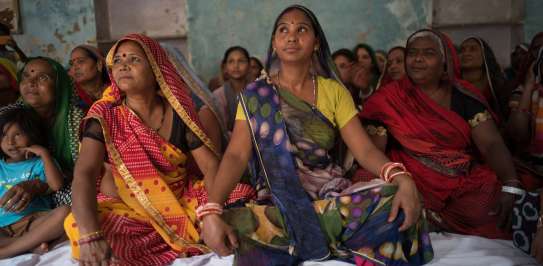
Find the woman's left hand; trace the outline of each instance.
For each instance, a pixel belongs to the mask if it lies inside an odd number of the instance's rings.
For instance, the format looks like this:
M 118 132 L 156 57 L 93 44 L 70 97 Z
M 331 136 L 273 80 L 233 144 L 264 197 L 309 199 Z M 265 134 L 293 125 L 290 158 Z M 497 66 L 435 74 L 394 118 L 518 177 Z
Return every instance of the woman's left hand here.
M 4 209 L 7 212 L 19 212 L 25 209 L 32 200 L 33 196 L 32 191 L 25 183 L 27 182 L 23 182 L 14 186 L 8 190 L 0 200 L 0 207 Z
M 503 229 L 507 231 L 511 231 L 512 225 L 512 219 L 515 196 L 514 194 L 503 192 L 501 192 L 500 197 L 496 203 L 496 205 L 491 213 L 491 215 L 497 216 L 498 220 L 497 224 L 499 228 Z
M 531 251 L 531 255 L 536 259 L 538 263 L 543 264 L 543 228 L 539 228 L 536 233 L 535 237 L 532 243 Z
M 399 231 L 404 231 L 408 229 L 417 222 L 421 214 L 422 207 L 417 188 L 412 178 L 406 175 L 402 175 L 395 178 L 393 182 L 398 185 L 398 190 L 395 195 L 393 200 L 392 207 L 388 220 L 388 222 L 392 222 L 396 219 L 399 212 L 400 208 L 404 211 L 405 219 L 402 225 L 400 226 Z

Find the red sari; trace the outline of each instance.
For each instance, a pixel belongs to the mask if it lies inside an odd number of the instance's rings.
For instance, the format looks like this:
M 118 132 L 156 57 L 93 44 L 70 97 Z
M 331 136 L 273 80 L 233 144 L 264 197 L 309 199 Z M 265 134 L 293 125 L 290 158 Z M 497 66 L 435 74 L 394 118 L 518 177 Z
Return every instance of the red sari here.
M 398 144 L 389 146 L 387 154 L 392 161 L 402 162 L 414 176 L 414 180 L 424 199 L 424 205 L 430 212 L 429 219 L 446 230 L 458 233 L 495 238 L 510 238 L 509 234 L 500 231 L 496 225 L 497 217 L 489 215 L 499 196 L 501 185 L 493 171 L 480 160 L 476 147 L 471 138 L 471 128 L 468 122 L 458 114 L 437 104 L 408 79 L 408 77 L 396 82 L 390 83 L 379 90 L 367 101 L 360 115 L 363 120 L 379 121 L 386 126 L 388 136 L 394 138 Z M 450 70 L 453 86 L 462 93 L 477 100 L 488 108 L 487 103 L 477 89 L 467 82 L 458 78 L 458 61 L 445 36 L 437 34 L 445 44 L 447 52 L 446 57 L 449 61 Z

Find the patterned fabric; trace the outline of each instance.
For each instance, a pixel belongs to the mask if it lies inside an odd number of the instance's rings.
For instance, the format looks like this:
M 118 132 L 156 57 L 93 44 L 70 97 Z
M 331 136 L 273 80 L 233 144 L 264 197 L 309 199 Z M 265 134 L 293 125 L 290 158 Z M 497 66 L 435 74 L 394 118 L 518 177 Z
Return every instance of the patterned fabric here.
M 407 77 L 397 82 L 390 83 L 378 91 L 369 99 L 360 115 L 363 120 L 379 121 L 386 126 L 390 144 L 386 153 L 392 161 L 402 162 L 413 175 L 418 189 L 424 198 L 425 208 L 431 211 L 429 218 L 439 227 L 449 231 L 492 238 L 510 238 L 509 234 L 498 230 L 495 217 L 488 214 L 492 209 L 500 193 L 500 184 L 494 172 L 486 165 L 482 164 L 471 137 L 471 128 L 468 122 L 458 114 L 437 104 L 408 79 Z M 453 46 L 448 37 L 436 31 L 422 30 L 411 36 L 433 36 L 442 48 L 446 61 L 448 78 L 454 89 L 480 103 L 490 110 L 483 97 L 475 87 L 459 78 L 459 63 Z M 413 37 L 409 37 L 407 47 Z
M 84 116 L 84 112 L 78 105 L 79 99 L 76 93 L 71 79 L 62 65 L 52 59 L 44 57 L 28 58 L 27 63 L 37 59 L 45 60 L 49 63 L 55 73 L 55 117 L 48 133 L 50 146 L 54 157 L 59 164 L 62 170 L 69 175 L 65 181 L 65 186 L 60 190 L 54 193 L 53 198 L 56 206 L 65 205 L 71 205 L 71 177 L 79 149 L 79 128 L 81 120 Z M 17 77 L 21 80 L 22 70 Z
M 532 241 L 534 240 L 537 229 L 537 221 L 541 211 L 540 200 L 540 193 L 536 192 L 528 192 L 521 196 L 517 196 L 513 211 L 513 219 L 512 223 L 513 235 L 513 242 L 516 247 L 529 254 L 531 253 Z
M 160 136 L 157 132 L 147 126 L 132 112 L 125 105 L 121 104 L 123 97 L 116 83 L 112 82 L 110 89 L 105 92 L 103 98 L 95 103 L 89 111 L 86 119 L 97 119 L 102 127 L 109 160 L 112 165 L 112 171 L 120 199 L 102 198 L 98 205 L 101 226 L 116 257 L 121 260 L 121 264 L 138 265 L 162 265 L 170 263 L 178 256 L 189 256 L 209 252 L 208 248 L 200 243 L 199 230 L 196 224 L 195 209 L 201 204 L 207 201 L 203 180 L 190 171 L 188 166 L 190 157 Z M 142 35 L 131 34 L 124 37 L 111 49 L 106 61 L 110 66 L 119 42 L 130 40 L 138 43 L 144 50 L 160 88 L 160 92 L 187 126 L 209 149 L 213 150 L 210 140 L 201 129 L 188 88 L 177 72 L 165 52 L 156 41 Z M 79 234 L 72 214 L 65 220 L 65 229 L 72 243 L 72 253 L 75 258 L 80 257 L 77 242 Z M 249 186 L 240 186 L 233 191 L 230 202 L 250 196 L 255 192 Z
M 390 187 L 369 190 L 342 197 L 335 197 L 350 185 L 350 181 L 343 178 L 340 171 L 335 173 L 329 151 L 335 144 L 336 130 L 321 112 L 284 90 L 276 90 L 263 78 L 248 86 L 242 95 L 244 108 L 253 133 L 256 158 L 261 158 L 259 175 L 253 182 L 270 190 L 275 207 L 262 205 L 249 204 L 244 208 L 235 209 L 224 215 L 227 222 L 236 228 L 240 236 L 241 246 L 236 255 L 236 265 L 294 265 L 308 259 L 327 258 L 331 255 L 350 261 L 382 262 L 388 265 L 421 265 L 432 259 L 433 255 L 423 218 L 410 231 L 403 233 L 397 232 L 404 215 L 391 224 L 386 222 L 396 188 Z M 311 203 L 311 197 L 318 200 Z

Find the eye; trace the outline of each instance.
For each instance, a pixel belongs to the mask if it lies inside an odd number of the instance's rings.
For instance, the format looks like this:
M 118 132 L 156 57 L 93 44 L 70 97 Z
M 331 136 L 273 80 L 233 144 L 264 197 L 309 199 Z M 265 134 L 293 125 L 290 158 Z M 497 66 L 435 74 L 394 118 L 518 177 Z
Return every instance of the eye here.
M 288 32 L 288 28 L 285 26 L 280 26 L 277 31 L 280 33 L 286 33 Z
M 302 27 L 298 28 L 298 30 L 299 33 L 304 33 L 308 31 L 309 30 L 305 27 Z
M 120 57 L 117 56 L 113 58 L 113 64 L 115 65 L 120 64 L 121 61 Z
M 42 75 L 38 76 L 38 80 L 41 82 L 45 82 L 50 80 L 50 77 L 46 74 L 40 74 Z

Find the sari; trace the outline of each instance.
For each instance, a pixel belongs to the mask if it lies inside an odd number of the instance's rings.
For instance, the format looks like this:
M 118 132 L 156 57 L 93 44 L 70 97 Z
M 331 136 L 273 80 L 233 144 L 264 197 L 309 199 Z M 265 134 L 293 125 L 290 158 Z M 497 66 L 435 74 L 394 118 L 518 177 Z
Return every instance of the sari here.
M 372 131 L 388 137 L 387 154 L 391 160 L 403 163 L 412 174 L 418 189 L 424 199 L 424 206 L 429 212 L 429 220 L 441 228 L 458 233 L 495 238 L 510 238 L 510 235 L 497 229 L 495 217 L 489 215 L 499 196 L 501 185 L 493 171 L 481 161 L 471 137 L 471 128 L 478 123 L 493 118 L 489 113 L 479 113 L 469 122 L 455 112 L 442 107 L 435 102 L 407 77 L 399 81 L 390 83 L 381 89 L 369 99 L 360 115 L 364 122 L 377 121 L 383 124 L 386 129 Z M 450 39 L 439 32 L 428 30 L 422 30 L 413 34 L 408 40 L 408 45 L 413 36 L 423 33 L 439 41 L 445 61 L 448 79 L 455 90 L 490 110 L 479 90 L 469 83 L 460 79 L 459 60 Z
M 112 173 L 120 198 L 98 197 L 98 214 L 101 228 L 116 258 L 124 265 L 164 265 L 173 262 L 176 258 L 202 254 L 210 251 L 207 247 L 201 244 L 195 211 L 198 206 L 207 202 L 207 195 L 202 178 L 190 166 L 192 161 L 190 155 L 163 138 L 155 131 L 147 126 L 121 102 L 124 97 L 114 81 L 100 100 L 93 104 L 83 123 L 93 119 L 101 125 L 109 162 L 112 166 Z M 186 79 L 177 71 L 181 66 L 173 63 L 168 53 L 154 40 L 142 35 L 131 34 L 122 38 L 112 48 L 107 57 L 108 66 L 112 65 L 113 57 L 120 42 L 130 40 L 138 43 L 144 50 L 160 88 L 160 92 L 171 106 L 190 132 L 209 149 L 216 152 L 208 137 L 204 132 L 198 119 L 188 86 L 194 84 L 192 79 Z M 66 219 L 64 225 L 72 247 L 73 258 L 79 258 L 79 247 L 77 241 L 81 236 L 72 213 Z M 227 204 L 244 197 L 251 197 L 252 189 L 247 186 L 237 186 Z
M 44 60 L 50 64 L 55 74 L 55 96 L 54 117 L 48 131 L 49 144 L 54 158 L 59 164 L 61 169 L 65 174 L 65 178 L 64 187 L 53 194 L 55 206 L 66 205 L 71 205 L 71 177 L 78 154 L 79 150 L 79 126 L 84 116 L 84 112 L 78 105 L 79 99 L 75 93 L 74 87 L 71 79 L 62 65 L 54 60 L 46 57 L 36 57 L 34 58 L 29 58 L 27 62 L 38 59 Z M 21 80 L 22 70 L 18 73 L 18 79 Z M 22 104 L 29 107 L 23 100 Z
M 240 245 L 235 254 L 235 265 L 296 265 L 306 260 L 323 260 L 335 258 L 363 265 L 421 265 L 432 259 L 433 254 L 424 219 L 420 219 L 418 223 L 405 232 L 399 232 L 398 227 L 404 220 L 403 211 L 395 222 L 386 222 L 397 187 L 390 184 L 359 191 L 350 190 L 350 181 L 344 178 L 341 170 L 334 161 L 330 151 L 335 146 L 338 135 L 338 129 L 355 117 L 357 111 L 348 91 L 340 82 L 334 70 L 327 42 L 316 18 L 311 11 L 302 6 L 294 5 L 284 10 L 282 14 L 293 9 L 301 10 L 310 18 L 319 39 L 319 51 L 313 56 L 316 92 L 322 101 L 337 102 L 324 106 L 317 102 L 317 106 L 310 105 L 281 88 L 274 86 L 267 74 L 249 85 L 241 94 L 236 120 L 247 120 L 251 135 L 253 147 L 253 165 L 256 171 L 251 181 L 258 191 L 259 200 L 240 207 L 225 210 L 223 217 L 237 232 Z M 270 45 L 267 62 L 266 73 L 277 73 L 278 60 Z

